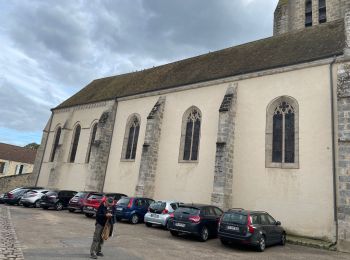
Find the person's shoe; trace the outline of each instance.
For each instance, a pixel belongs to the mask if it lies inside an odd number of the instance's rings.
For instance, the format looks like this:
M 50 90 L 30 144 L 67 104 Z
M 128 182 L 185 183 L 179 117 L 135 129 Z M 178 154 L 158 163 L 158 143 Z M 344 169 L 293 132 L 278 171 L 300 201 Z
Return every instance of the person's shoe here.
M 105 255 L 101 252 L 99 252 L 98 251 L 97 256 L 99 256 L 103 257 Z
M 97 259 L 97 255 L 95 254 L 91 254 L 90 257 L 92 259 Z

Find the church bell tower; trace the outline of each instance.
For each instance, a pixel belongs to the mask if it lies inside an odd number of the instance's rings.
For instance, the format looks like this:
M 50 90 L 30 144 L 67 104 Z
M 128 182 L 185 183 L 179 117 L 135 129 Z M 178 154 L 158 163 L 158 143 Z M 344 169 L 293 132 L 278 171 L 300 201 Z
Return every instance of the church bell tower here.
M 344 19 L 345 14 L 346 10 L 350 9 L 350 0 L 279 0 L 279 1 L 274 14 L 274 35 L 278 35 L 295 30 L 302 29 L 307 27 L 316 26 L 323 23 L 329 22 L 340 19 Z

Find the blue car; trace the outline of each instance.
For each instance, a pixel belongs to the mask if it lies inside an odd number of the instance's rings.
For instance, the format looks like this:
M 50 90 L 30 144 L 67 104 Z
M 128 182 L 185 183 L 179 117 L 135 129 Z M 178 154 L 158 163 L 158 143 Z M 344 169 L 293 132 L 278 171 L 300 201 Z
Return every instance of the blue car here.
M 136 224 L 143 220 L 144 216 L 147 212 L 150 205 L 150 204 L 154 202 L 154 200 L 148 198 L 134 197 L 124 197 L 126 198 L 122 198 L 117 202 L 116 207 L 116 219 L 119 221 L 123 219 L 129 220 L 128 221 L 133 224 Z

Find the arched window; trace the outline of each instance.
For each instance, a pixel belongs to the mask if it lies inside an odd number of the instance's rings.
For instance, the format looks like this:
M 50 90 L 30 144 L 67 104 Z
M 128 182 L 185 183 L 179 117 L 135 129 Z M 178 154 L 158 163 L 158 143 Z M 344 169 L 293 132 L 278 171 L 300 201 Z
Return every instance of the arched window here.
M 295 168 L 299 168 L 298 149 L 298 104 L 296 100 L 290 97 L 286 97 L 284 96 L 272 101 L 267 110 L 266 141 L 266 166 L 269 167 Z
M 312 0 L 306 0 L 305 5 L 305 27 L 309 27 L 312 26 Z
M 186 111 L 183 117 L 182 128 L 181 138 L 180 151 L 180 161 L 198 161 L 198 156 L 200 139 L 201 119 L 201 113 L 199 109 L 195 107 L 192 107 Z
M 96 122 L 95 125 L 94 123 L 91 131 L 90 140 L 88 148 L 88 152 L 86 160 L 86 163 L 89 163 L 90 159 L 91 151 L 92 146 L 95 141 L 97 129 L 98 124 Z
M 326 0 L 319 0 L 319 22 L 320 24 L 323 23 L 327 22 L 327 13 L 326 4 Z
M 78 124 L 75 128 L 73 135 L 73 140 L 71 145 L 71 149 L 70 153 L 69 162 L 73 163 L 75 160 L 77 150 L 79 141 L 80 134 L 81 130 L 81 126 Z
M 50 158 L 50 162 L 53 162 L 54 161 L 55 153 L 56 155 L 57 146 L 58 148 L 61 132 L 61 127 L 58 127 L 56 130 L 54 141 L 51 154 Z
M 136 156 L 137 145 L 140 127 L 140 120 L 138 115 L 132 115 L 129 119 L 126 128 L 123 147 L 122 155 L 122 159 L 130 160 L 134 160 Z

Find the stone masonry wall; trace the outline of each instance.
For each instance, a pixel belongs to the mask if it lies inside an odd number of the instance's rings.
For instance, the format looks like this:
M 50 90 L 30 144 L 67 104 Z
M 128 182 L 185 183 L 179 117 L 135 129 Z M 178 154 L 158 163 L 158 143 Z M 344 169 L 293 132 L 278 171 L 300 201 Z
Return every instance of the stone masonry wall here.
M 165 104 L 165 97 L 160 97 L 154 106 L 152 110 L 147 118 L 147 123 L 146 128 L 145 139 L 142 150 L 141 161 L 139 173 L 138 183 L 135 190 L 135 195 L 138 196 L 153 198 L 154 194 L 156 172 L 157 168 L 158 156 L 159 145 L 161 133 L 161 129 Z
M 288 31 L 289 13 L 288 15 L 289 9 L 288 10 L 288 5 L 287 3 L 285 4 L 279 4 L 276 9 L 274 15 L 274 29 L 273 27 L 274 33 L 272 34 L 277 35 L 282 34 L 287 32 Z
M 106 172 L 109 156 L 115 122 L 116 115 L 118 103 L 116 101 L 110 108 L 103 112 L 99 120 L 96 135 L 95 141 L 91 147 L 91 154 L 89 164 L 89 176 L 86 181 L 85 190 L 103 191 L 104 184 Z
M 338 106 L 338 162 L 337 169 L 338 193 L 338 248 L 343 251 L 350 251 L 350 64 L 343 64 L 338 70 L 337 98 L 338 100 L 337 108 Z
M 15 175 L 11 176 L 7 176 L 0 178 L 0 193 L 3 193 L 14 189 L 18 187 L 29 186 L 33 186 L 35 185 L 36 177 L 37 176 L 32 173 L 26 173 L 28 174 Z
M 213 191 L 211 197 L 212 204 L 226 210 L 232 207 L 232 194 L 233 174 L 234 152 L 235 123 L 236 115 L 237 89 L 237 85 L 229 87 L 225 95 L 219 110 L 219 116 L 217 140 L 215 164 L 214 176 Z

